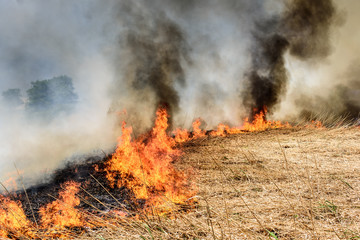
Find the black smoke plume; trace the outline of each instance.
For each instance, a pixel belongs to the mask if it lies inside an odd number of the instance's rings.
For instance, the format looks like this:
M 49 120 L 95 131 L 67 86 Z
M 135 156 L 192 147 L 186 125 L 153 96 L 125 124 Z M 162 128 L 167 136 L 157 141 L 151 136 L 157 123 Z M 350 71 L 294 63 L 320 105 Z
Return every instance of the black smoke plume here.
M 154 32 L 148 33 L 130 32 L 127 38 L 127 44 L 130 50 L 133 55 L 133 59 L 130 64 L 135 67 L 134 72 L 134 77 L 131 81 L 134 89 L 140 90 L 148 88 L 155 93 L 157 100 L 157 105 L 167 108 L 170 115 L 179 110 L 179 96 L 174 86 L 176 82 L 181 85 L 185 85 L 185 78 L 183 69 L 181 65 L 181 60 L 182 56 L 187 56 L 187 52 L 186 43 L 182 32 L 175 23 L 166 20 L 162 22 L 156 22 Z
M 336 14 L 335 8 L 331 0 L 294 0 L 285 6 L 285 10 L 282 16 L 273 18 L 257 23 L 257 27 L 253 34 L 254 43 L 252 53 L 252 63 L 251 68 L 245 75 L 246 78 L 243 96 L 243 103 L 250 111 L 250 117 L 266 108 L 271 112 L 275 106 L 279 103 L 287 88 L 288 82 L 287 69 L 286 71 L 284 56 L 287 51 L 291 55 L 303 60 L 322 58 L 329 55 L 331 48 L 329 38 L 330 30 Z
M 127 18 L 129 28 L 120 37 L 120 47 L 122 52 L 126 49 L 127 64 L 123 67 L 125 68 L 127 86 L 132 93 L 140 100 L 139 105 L 142 102 L 151 102 L 157 107 L 166 108 L 171 118 L 179 110 L 180 98 L 177 88 L 185 87 L 185 72 L 182 65 L 186 63 L 190 63 L 189 52 L 189 46 L 186 40 L 185 35 L 179 25 L 169 18 L 161 10 L 148 12 L 148 9 L 137 9 L 135 4 L 131 3 L 125 7 L 130 9 L 131 13 Z M 124 87 L 123 80 L 120 80 L 121 86 L 119 87 Z M 124 5 L 120 6 L 123 12 Z M 122 76 L 125 73 L 121 72 Z

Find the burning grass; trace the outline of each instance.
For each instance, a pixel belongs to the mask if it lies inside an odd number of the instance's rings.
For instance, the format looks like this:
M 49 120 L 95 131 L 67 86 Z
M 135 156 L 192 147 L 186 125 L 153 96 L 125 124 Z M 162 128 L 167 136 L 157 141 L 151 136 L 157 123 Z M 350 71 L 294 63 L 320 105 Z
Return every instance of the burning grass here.
M 131 127 L 127 128 L 123 122 L 122 133 L 116 151 L 108 162 L 104 170 L 109 181 L 112 187 L 116 186 L 119 188 L 126 187 L 134 193 L 136 199 L 142 199 L 146 200 L 146 207 L 150 207 L 152 211 L 161 212 L 169 210 L 163 209 L 166 202 L 171 202 L 175 204 L 183 204 L 189 201 L 188 205 L 194 202 L 192 198 L 196 192 L 193 185 L 189 181 L 189 176 L 185 172 L 177 170 L 171 163 L 178 159 L 182 153 L 179 149 L 174 148 L 176 143 L 174 139 L 167 135 L 168 124 L 167 122 L 168 116 L 165 109 L 159 109 L 156 114 L 157 116 L 154 127 L 148 135 L 141 137 L 135 141 L 131 141 L 131 135 L 132 131 Z
M 21 205 L 20 201 L 16 201 L 12 200 L 8 197 L 0 196 L 0 227 L 1 225 L 0 232 L 0 237 L 6 237 L 11 236 L 15 238 L 19 238 L 23 236 L 33 236 L 32 232 L 30 231 L 31 223 L 27 218 Z
M 100 158 L 94 158 L 80 164 L 71 163 L 65 168 L 56 172 L 50 183 L 16 194 L 0 197 L 0 236 L 10 238 L 31 238 L 44 239 L 48 238 L 149 239 L 253 239 L 268 237 L 287 239 L 296 238 L 316 238 L 358 236 L 359 228 L 356 191 L 359 187 L 357 175 L 359 169 L 352 167 L 360 153 L 359 146 L 353 143 L 359 136 L 358 128 L 343 128 L 327 129 L 315 122 L 311 123 L 304 128 L 296 128 L 286 124 L 265 120 L 265 112 L 260 112 L 250 124 L 247 120 L 242 127 L 235 128 L 221 124 L 214 132 L 200 129 L 201 119 L 195 120 L 192 131 L 177 129 L 172 138 L 167 134 L 167 112 L 159 108 L 153 130 L 137 139 L 132 139 L 132 129 L 123 122 L 123 133 L 114 154 Z M 335 161 L 339 156 L 343 161 Z
M 360 235 L 360 202 L 358 194 L 360 187 L 360 166 L 359 162 L 360 148 L 357 141 L 360 136 L 360 132 L 355 128 L 341 128 L 327 129 L 300 128 L 296 129 L 276 129 L 262 132 L 231 135 L 224 137 L 215 137 L 209 136 L 182 144 L 184 154 L 182 161 L 177 164 L 178 168 L 185 168 L 190 165 L 195 168 L 199 188 L 197 194 L 198 202 L 193 210 L 187 213 L 174 212 L 174 218 L 150 216 L 139 225 L 123 226 L 111 231 L 98 231 L 83 237 L 85 239 L 96 238 L 114 239 L 118 238 L 127 239 L 358 239 Z
M 69 181 L 62 185 L 63 190 L 59 192 L 59 198 L 50 203 L 45 206 L 41 207 L 39 210 L 41 221 L 41 225 L 47 228 L 57 227 L 58 228 L 73 227 L 77 227 L 84 226 L 85 224 L 80 213 L 75 207 L 80 204 L 80 199 L 76 195 L 79 191 L 80 183 Z

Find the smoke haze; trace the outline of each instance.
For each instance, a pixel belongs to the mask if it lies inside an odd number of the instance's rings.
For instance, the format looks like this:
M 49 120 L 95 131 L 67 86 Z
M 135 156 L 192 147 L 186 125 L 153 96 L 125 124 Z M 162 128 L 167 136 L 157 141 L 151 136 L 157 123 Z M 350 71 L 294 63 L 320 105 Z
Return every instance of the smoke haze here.
M 239 126 L 244 117 L 251 116 L 253 108 L 261 108 L 266 105 L 274 118 L 287 120 L 305 113 L 319 113 L 325 110 L 335 114 L 348 114 L 354 118 L 358 117 L 360 102 L 359 80 L 360 66 L 358 58 L 360 34 L 356 30 L 360 5 L 356 0 L 336 1 L 275 0 L 179 1 L 106 1 L 90 0 L 68 1 L 55 0 L 13 1 L 0 0 L 0 14 L 3 20 L 0 24 L 0 92 L 20 87 L 25 104 L 12 110 L 1 101 L 0 134 L 0 181 L 6 181 L 15 170 L 13 163 L 23 172 L 24 177 L 39 180 L 45 171 L 49 173 L 62 164 L 64 159 L 81 154 L 92 154 L 96 150 L 112 150 L 119 135 L 120 119 L 126 119 L 129 125 L 135 126 L 135 134 L 139 134 L 150 128 L 154 119 L 155 109 L 160 105 L 167 107 L 174 127 L 190 127 L 194 118 L 202 117 L 210 129 L 221 122 Z M 27 117 L 25 107 L 27 98 L 26 91 L 34 81 L 53 78 L 64 74 L 72 78 L 78 100 L 72 113 L 57 116 L 53 121 L 43 124 Z M 118 114 L 126 108 L 127 115 Z

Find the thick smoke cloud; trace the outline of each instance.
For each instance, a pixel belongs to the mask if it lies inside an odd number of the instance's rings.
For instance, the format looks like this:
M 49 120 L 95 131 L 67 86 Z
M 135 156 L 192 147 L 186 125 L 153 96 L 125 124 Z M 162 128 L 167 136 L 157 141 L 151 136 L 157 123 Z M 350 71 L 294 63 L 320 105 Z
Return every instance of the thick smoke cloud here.
M 111 50 L 114 55 L 114 65 L 118 71 L 114 95 L 116 100 L 112 106 L 112 110 L 118 111 L 125 107 L 133 113 L 128 116 L 128 121 L 138 129 L 147 129 L 151 126 L 155 110 L 160 102 L 169 104 L 176 126 L 189 127 L 193 118 L 202 117 L 212 127 L 222 121 L 238 124 L 242 117 L 242 110 L 237 101 L 241 85 L 235 79 L 242 78 L 243 72 L 247 67 L 248 61 L 247 51 L 250 40 L 250 30 L 255 20 L 278 11 L 279 6 L 272 1 L 248 1 L 154 1 L 150 3 L 146 1 L 121 3 L 112 8 L 120 10 L 116 17 L 116 24 L 123 26 L 119 35 L 119 47 Z M 237 40 L 242 39 L 242 44 Z M 129 45 L 129 35 L 131 40 Z
M 336 14 L 332 1 L 326 0 L 313 1 L 309 0 L 295 0 L 289 2 L 281 16 L 275 17 L 268 20 L 259 22 L 254 33 L 254 43 L 252 55 L 252 65 L 251 69 L 247 75 L 246 88 L 244 89 L 243 100 L 244 105 L 250 108 L 250 117 L 260 111 L 266 106 L 271 113 L 273 107 L 281 101 L 281 97 L 286 93 L 288 83 L 288 79 L 284 56 L 288 49 L 289 54 L 302 60 L 325 57 L 330 54 L 330 42 L 329 33 Z
M 70 1 L 56 0 L 12 1 L 0 0 L 0 13 L 4 20 L 0 22 L 0 92 L 6 91 L 10 88 L 20 88 L 25 104 L 15 109 L 1 101 L 0 134 L 0 181 L 6 181 L 10 173 L 15 172 L 14 162 L 26 177 L 38 180 L 44 171 L 50 173 L 67 158 L 96 150 L 112 150 L 120 133 L 120 111 L 127 109 L 125 117 L 129 125 L 134 125 L 134 135 L 141 134 L 152 126 L 155 110 L 160 105 L 167 107 L 172 118 L 173 127 L 190 127 L 194 118 L 201 117 L 207 123 L 206 128 L 212 128 L 222 121 L 236 126 L 241 124 L 243 117 L 251 115 L 252 108 L 268 106 L 274 117 L 287 119 L 305 111 L 315 113 L 321 111 L 319 105 L 339 114 L 350 114 L 355 117 L 359 109 L 357 59 L 351 56 L 360 54 L 358 44 L 360 36 L 355 35 L 353 30 L 358 22 L 356 9 L 360 9 L 360 4 L 355 1 L 308 1 L 302 0 L 282 1 L 278 0 L 170 1 L 161 0 L 147 1 L 110 1 L 88 0 Z M 24 111 L 27 99 L 26 90 L 30 88 L 32 81 L 47 79 L 65 74 L 72 78 L 78 101 L 72 113 L 55 117 L 53 121 L 43 124 L 28 118 Z M 343 28 L 335 28 L 338 14 L 342 9 L 349 14 Z
M 129 63 L 135 68 L 133 73 L 134 77 L 131 83 L 133 88 L 140 91 L 148 87 L 155 93 L 157 99 L 158 105 L 166 108 L 171 116 L 177 111 L 179 110 L 179 95 L 174 87 L 175 82 L 184 85 L 185 81 L 184 71 L 181 65 L 181 56 L 187 57 L 187 49 L 182 32 L 176 24 L 172 22 L 166 22 L 156 22 L 155 33 L 150 34 L 138 33 L 130 33 L 127 37 L 127 44 L 134 55 L 134 59 Z
M 118 54 L 117 59 L 114 64 L 120 67 L 117 73 L 117 78 L 115 84 L 118 89 L 126 87 L 126 98 L 121 98 L 125 95 L 119 95 L 116 89 L 112 94 L 114 100 L 112 108 L 125 107 L 130 100 L 140 105 L 144 102 L 150 103 L 149 109 L 152 115 L 157 107 L 165 107 L 171 117 L 180 110 L 180 98 L 176 86 L 183 87 L 185 84 L 185 73 L 182 65 L 190 64 L 189 53 L 189 47 L 182 29 L 161 10 L 157 12 L 152 12 L 141 6 L 126 1 L 114 7 L 120 11 L 117 17 L 118 22 L 122 22 L 125 26 L 119 37 L 119 46 L 116 52 Z M 139 129 L 143 123 L 141 120 L 147 118 L 143 116 L 137 118 L 138 120 L 132 122 Z M 151 120 L 153 117 L 146 117 Z M 131 95 L 127 94 L 131 91 Z

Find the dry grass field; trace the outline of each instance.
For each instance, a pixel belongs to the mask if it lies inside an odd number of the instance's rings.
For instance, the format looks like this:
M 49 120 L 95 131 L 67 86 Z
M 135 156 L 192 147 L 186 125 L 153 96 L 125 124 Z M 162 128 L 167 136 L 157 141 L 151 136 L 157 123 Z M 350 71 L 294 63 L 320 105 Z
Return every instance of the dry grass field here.
M 97 230 L 90 230 L 80 238 L 87 239 L 283 239 L 360 239 L 360 128 L 349 128 L 319 129 L 284 129 L 238 134 L 225 137 L 207 137 L 184 143 L 181 147 L 185 154 L 177 164 L 178 168 L 192 167 L 195 173 L 193 179 L 198 186 L 197 205 L 188 212 L 175 212 L 170 215 L 145 217 L 141 220 L 132 220 L 124 218 L 120 224 Z

